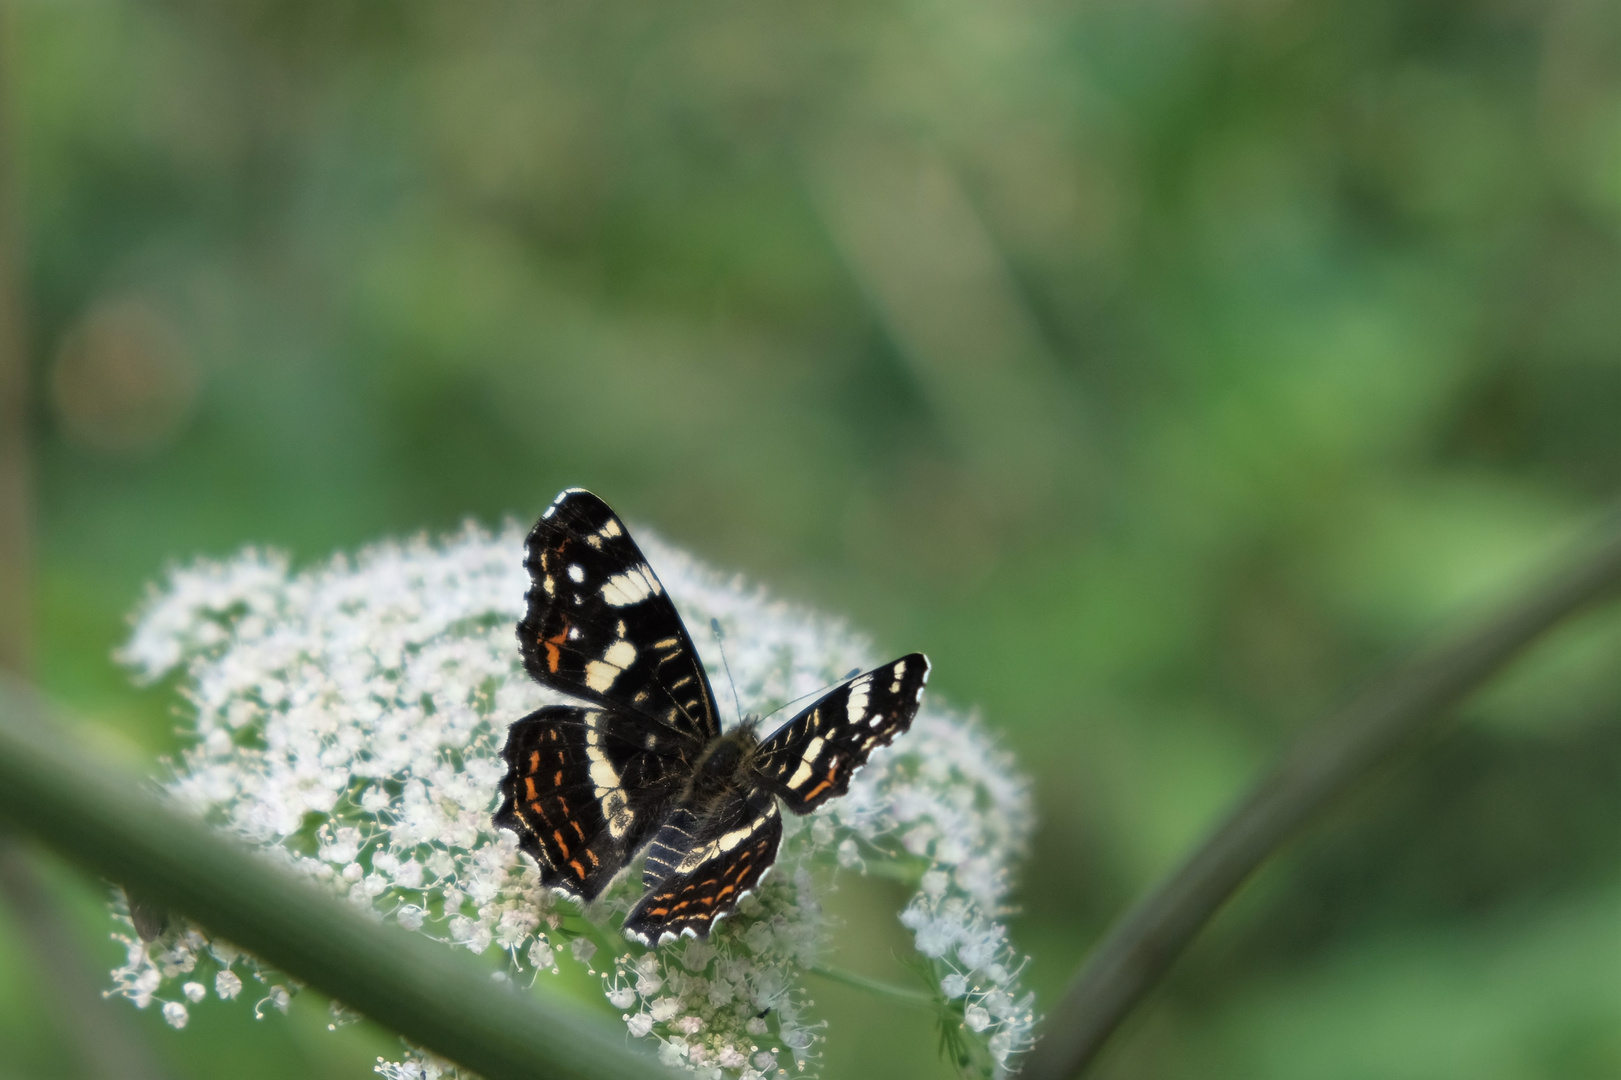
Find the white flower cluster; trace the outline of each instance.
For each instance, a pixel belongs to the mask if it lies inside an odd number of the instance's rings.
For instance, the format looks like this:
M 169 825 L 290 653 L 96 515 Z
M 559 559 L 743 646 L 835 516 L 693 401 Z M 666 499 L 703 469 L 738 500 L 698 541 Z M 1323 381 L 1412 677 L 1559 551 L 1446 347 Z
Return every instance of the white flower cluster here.
M 873 756 L 848 793 L 808 819 L 790 818 L 777 869 L 708 937 L 645 950 L 590 922 L 540 886 L 537 868 L 490 820 L 505 767 L 498 754 L 509 723 L 558 698 L 523 673 L 512 634 L 527 587 L 520 527 L 512 523 L 496 536 L 471 526 L 440 542 L 384 543 L 296 574 L 281 557 L 255 551 L 173 570 L 144 606 L 121 659 L 148 681 L 178 671 L 193 714 L 195 741 L 176 766 L 170 790 L 202 816 L 281 856 L 352 902 L 375 908 L 406 927 L 481 953 L 499 946 L 518 972 L 575 963 L 595 971 L 633 1036 L 658 1040 L 660 1058 L 704 1074 L 756 1080 L 808 1067 L 822 1028 L 807 1015 L 798 977 L 826 951 L 830 933 L 817 899 L 832 874 L 884 860 L 912 873 L 919 890 L 901 917 L 938 986 L 943 1019 L 973 1047 L 982 1072 L 1004 1076 L 1035 1023 L 1029 995 L 1018 994 L 1020 968 L 1001 922 L 1011 860 L 1021 852 L 1030 825 L 1029 796 L 1012 763 L 974 724 L 926 699 L 911 732 Z M 642 545 L 690 627 L 722 623 L 741 699 L 765 713 L 882 659 L 840 623 L 779 603 L 644 535 Z M 183 1027 L 211 972 L 217 997 L 238 997 L 245 975 L 267 986 L 255 1012 L 286 1008 L 295 985 L 195 929 L 179 923 L 150 943 L 124 933 L 129 962 L 114 973 L 115 990 L 144 1008 L 157 999 L 170 1023 Z M 451 1075 L 450 1067 L 421 1054 L 378 1069 L 399 1080 Z M 617 918 L 636 899 L 638 875 L 627 875 L 600 904 Z
M 213 990 L 220 1000 L 233 1000 L 239 996 L 245 984 L 233 968 L 244 960 L 261 982 L 270 982 L 251 960 L 225 942 L 209 940 L 195 928 L 177 927 L 150 943 L 121 932 L 113 936 L 126 947 L 126 964 L 113 972 L 114 994 L 125 996 L 143 1009 L 149 1006 L 165 983 L 190 975 L 201 974 L 204 968 L 213 967 Z M 189 978 L 180 986 L 182 1000 L 161 1000 L 161 1012 L 166 1022 L 177 1029 L 185 1028 L 191 1017 L 186 1003 L 198 1004 L 209 994 L 205 984 Z M 255 1005 L 256 1015 L 262 1016 L 265 1006 L 273 1006 L 285 1014 L 290 1007 L 292 992 L 285 985 L 269 984 L 264 997 Z

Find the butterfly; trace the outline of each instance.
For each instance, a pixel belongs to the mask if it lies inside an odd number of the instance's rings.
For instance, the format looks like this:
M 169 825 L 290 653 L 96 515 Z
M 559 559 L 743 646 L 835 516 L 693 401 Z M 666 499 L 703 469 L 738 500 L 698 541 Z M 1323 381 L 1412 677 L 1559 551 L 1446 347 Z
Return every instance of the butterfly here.
M 538 682 L 586 703 L 546 706 L 512 724 L 502 753 L 507 766 L 494 826 L 512 831 L 540 867 L 542 883 L 583 903 L 593 901 L 644 849 L 643 894 L 624 921 L 625 934 L 649 946 L 686 935 L 701 937 L 758 884 L 776 857 L 784 829 L 779 804 L 803 816 L 843 793 L 873 750 L 910 728 L 931 667 L 917 652 L 839 683 L 763 739 L 752 719 L 724 732 L 711 685 L 680 615 L 620 519 L 597 496 L 578 488 L 563 491 L 535 524 L 526 541 L 527 613 L 516 628 L 523 665 Z

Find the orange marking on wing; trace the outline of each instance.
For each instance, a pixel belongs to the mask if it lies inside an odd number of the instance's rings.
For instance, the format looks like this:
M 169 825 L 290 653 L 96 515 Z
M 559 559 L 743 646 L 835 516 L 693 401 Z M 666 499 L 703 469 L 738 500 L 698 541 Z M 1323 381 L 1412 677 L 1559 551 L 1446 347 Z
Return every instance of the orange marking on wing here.
M 716 895 L 717 900 L 723 899 L 727 896 L 736 891 L 736 884 L 728 884 L 725 888 L 719 891 Z
M 578 860 L 570 860 L 569 864 L 576 872 L 579 879 L 584 880 L 587 876 L 587 872 Z
M 570 823 L 576 832 L 579 838 L 583 843 L 586 839 L 578 821 L 570 818 Z
M 804 797 L 806 801 L 813 799 L 823 791 L 832 786 L 835 782 L 841 761 L 836 759 L 829 769 L 826 777 Z
M 537 750 L 531 752 L 530 756 L 529 771 L 534 772 L 539 771 L 540 752 Z
M 570 850 L 566 843 L 560 830 L 554 830 L 554 838 L 561 849 L 563 857 L 566 859 L 570 857 Z
M 548 670 L 554 674 L 558 671 L 560 660 L 560 646 L 566 641 L 569 627 L 568 621 L 565 619 L 559 632 L 551 637 L 542 638 L 540 642 L 546 650 Z M 553 738 L 557 736 L 554 731 Z
M 554 787 L 562 787 L 562 782 L 563 772 L 559 770 L 554 773 L 554 779 L 553 783 Z
M 598 858 L 591 849 L 587 848 L 585 853 L 590 860 L 594 869 L 599 867 L 600 865 Z
M 649 909 L 648 914 L 651 916 L 665 916 L 668 912 L 668 908 L 660 907 L 661 908 Z
M 534 783 L 533 777 L 524 777 L 528 798 L 531 802 L 539 798 L 539 794 Z

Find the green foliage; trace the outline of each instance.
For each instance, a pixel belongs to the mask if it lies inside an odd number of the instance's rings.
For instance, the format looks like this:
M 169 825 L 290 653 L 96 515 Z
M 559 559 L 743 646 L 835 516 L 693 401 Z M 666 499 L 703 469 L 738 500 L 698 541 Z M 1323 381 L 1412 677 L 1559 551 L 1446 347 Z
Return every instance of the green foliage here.
M 97 738 L 137 763 L 174 749 L 172 688 L 133 691 L 108 657 L 143 586 L 171 559 L 273 543 L 306 560 L 383 535 L 535 513 L 565 484 L 586 484 L 687 547 L 935 658 L 932 692 L 977 705 L 1037 775 L 1043 821 L 1015 929 L 1046 1002 L 1110 916 L 1177 856 L 1291 732 L 1411 637 L 1493 594 L 1576 532 L 1621 481 L 1621 29 L 1607 0 L 1485 6 L 1426 0 L 1046 4 L 614 5 L 119 2 L 91 5 L 13 4 L 7 84 L 15 122 L 38 453 L 40 681 L 100 723 Z M 1615 990 L 1573 940 L 1616 883 L 1621 701 L 1614 618 L 1571 627 L 1465 717 L 1484 721 L 1366 794 L 1242 896 L 1112 1057 L 1119 1077 L 1300 1075 L 1535 1078 L 1621 1071 Z M 364 1062 L 378 1038 L 363 1025 L 317 1039 L 294 1016 L 199 1040 L 144 1026 L 180 1075 L 215 1075 L 222 1043 L 253 1044 L 232 1075 L 331 1075 L 323 1061 Z M 945 1076 L 927 1031 L 856 988 L 827 988 L 828 1075 Z M 892 983 L 893 895 L 853 884 L 844 894 L 845 966 Z M 3 1025 L 16 1076 L 46 1076 L 74 1036 L 45 1022 Z M 31 998 L 25 965 L 0 963 L 0 1002 Z M 1526 993 L 1493 992 L 1481 970 L 1496 957 Z M 1448 1052 L 1484 1031 L 1489 1057 Z M 89 903 L 82 934 L 97 949 L 103 929 Z

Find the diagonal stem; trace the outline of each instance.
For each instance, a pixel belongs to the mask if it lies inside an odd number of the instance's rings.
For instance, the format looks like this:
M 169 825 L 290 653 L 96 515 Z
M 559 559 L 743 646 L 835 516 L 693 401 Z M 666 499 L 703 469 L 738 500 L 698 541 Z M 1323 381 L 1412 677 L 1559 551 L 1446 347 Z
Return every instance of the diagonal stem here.
M 213 932 L 424 1047 L 492 1080 L 655 1080 L 675 1075 L 628 1046 L 624 1027 L 552 994 L 524 993 L 492 980 L 489 967 L 397 927 L 386 926 L 171 808 L 130 778 L 54 730 L 44 705 L 11 679 L 0 678 L 0 824 L 33 834 L 91 871 L 126 885 L 155 904 L 186 914 Z
M 1613 521 L 1599 544 L 1584 558 L 1565 568 L 1470 631 L 1401 663 L 1303 736 L 1227 815 L 1187 859 L 1114 924 L 1084 962 L 1044 1025 L 1044 1036 L 1031 1053 L 1023 1073 L 1029 1080 L 1059 1080 L 1076 1075 L 1094 1059 L 1109 1036 L 1158 981 L 1201 929 L 1258 866 L 1302 826 L 1379 767 L 1389 763 L 1437 723 L 1447 711 L 1553 626 L 1621 589 L 1621 532 Z

